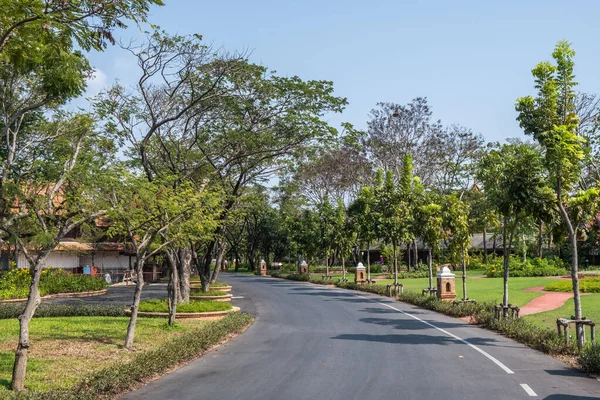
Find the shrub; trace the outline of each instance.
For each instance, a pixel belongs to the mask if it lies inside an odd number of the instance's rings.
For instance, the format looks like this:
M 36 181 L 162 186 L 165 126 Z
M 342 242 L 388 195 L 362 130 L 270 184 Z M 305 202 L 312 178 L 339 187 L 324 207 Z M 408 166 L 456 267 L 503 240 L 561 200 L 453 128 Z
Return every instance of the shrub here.
M 579 282 L 580 291 L 584 293 L 600 293 L 600 278 L 583 278 Z M 560 281 L 551 283 L 546 285 L 544 289 L 548 291 L 561 292 L 571 292 L 573 289 L 571 280 L 562 280 Z
M 81 316 L 101 316 L 118 317 L 125 316 L 124 307 L 121 305 L 114 305 L 98 304 L 94 305 L 81 302 L 81 304 L 54 304 L 44 303 L 40 304 L 35 313 L 33 318 L 58 317 Z M 0 306 L 0 319 L 5 319 L 18 318 L 26 305 L 23 303 L 11 303 Z
M 581 354 L 578 360 L 581 367 L 584 371 L 592 373 L 596 373 L 600 372 L 600 345 L 597 343 L 587 343 L 583 349 Z
M 193 296 L 226 296 L 227 294 L 226 292 L 217 290 L 210 290 L 206 292 L 202 292 L 202 290 L 200 289 L 194 289 L 194 288 L 190 290 L 190 294 Z
M 186 313 L 223 311 L 232 309 L 232 305 L 227 302 L 205 301 L 191 301 L 188 303 L 181 303 L 177 305 L 177 312 Z M 140 312 L 168 312 L 168 304 L 166 299 L 161 300 L 155 299 L 153 300 L 148 300 L 140 302 L 139 309 Z
M 556 276 L 565 275 L 567 272 L 563 261 L 557 258 L 551 259 L 543 259 L 537 258 L 529 259 L 524 262 L 519 260 L 515 257 L 511 256 L 510 261 L 509 276 L 514 277 Z M 501 258 L 495 258 L 491 264 L 486 268 L 486 277 L 503 277 L 503 263 Z

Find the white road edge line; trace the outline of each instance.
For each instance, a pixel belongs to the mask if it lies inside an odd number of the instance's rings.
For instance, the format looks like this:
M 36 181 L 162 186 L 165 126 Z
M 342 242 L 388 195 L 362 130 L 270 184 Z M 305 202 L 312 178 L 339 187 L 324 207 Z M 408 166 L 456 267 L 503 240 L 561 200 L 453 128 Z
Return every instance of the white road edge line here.
M 245 297 L 241 296 L 233 296 L 230 298 L 235 299 L 242 299 Z
M 396 308 L 387 304 L 378 302 L 377 304 L 379 304 L 399 312 L 406 315 L 427 325 L 453 338 L 462 342 L 475 350 L 493 362 L 502 369 L 508 374 L 514 374 L 514 372 L 501 362 L 491 355 L 480 348 L 461 338 L 420 318 L 404 311 Z M 374 301 L 376 302 L 376 300 L 367 298 L 362 296 L 356 295 L 357 297 Z
M 520 384 L 520 385 L 530 397 L 537 397 L 537 395 L 531 388 L 528 384 Z

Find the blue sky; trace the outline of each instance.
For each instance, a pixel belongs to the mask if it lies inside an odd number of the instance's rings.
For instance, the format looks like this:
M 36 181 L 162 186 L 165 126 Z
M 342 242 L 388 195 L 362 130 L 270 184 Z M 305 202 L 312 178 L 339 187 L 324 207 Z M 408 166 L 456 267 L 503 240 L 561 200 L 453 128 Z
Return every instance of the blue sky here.
M 575 2 L 547 0 L 511 1 L 406 1 L 307 0 L 294 2 L 268 0 L 230 1 L 165 0 L 166 6 L 152 8 L 151 22 L 170 32 L 183 34 L 201 33 L 206 41 L 229 50 L 249 50 L 251 60 L 287 76 L 297 75 L 304 79 L 333 80 L 337 95 L 347 97 L 350 104 L 342 115 L 327 116 L 334 127 L 346 120 L 364 130 L 370 110 L 380 101 L 390 101 L 403 104 L 418 96 L 426 96 L 433 107 L 434 116 L 445 124 L 458 123 L 481 133 L 489 141 L 500 141 L 505 138 L 523 136 L 515 119 L 514 103 L 517 97 L 532 93 L 533 83 L 530 72 L 537 62 L 550 59 L 555 42 L 564 39 L 571 41 L 576 52 L 576 73 L 580 91 L 600 93 L 599 67 L 600 63 L 600 25 L 596 22 L 600 11 L 600 1 L 582 0 Z M 90 54 L 90 60 L 99 71 L 88 92 L 93 93 L 117 79 L 126 84 L 133 82 L 136 76 L 135 62 L 126 52 L 111 47 L 107 52 Z M 125 41 L 142 37 L 139 29 L 132 27 L 116 35 Z

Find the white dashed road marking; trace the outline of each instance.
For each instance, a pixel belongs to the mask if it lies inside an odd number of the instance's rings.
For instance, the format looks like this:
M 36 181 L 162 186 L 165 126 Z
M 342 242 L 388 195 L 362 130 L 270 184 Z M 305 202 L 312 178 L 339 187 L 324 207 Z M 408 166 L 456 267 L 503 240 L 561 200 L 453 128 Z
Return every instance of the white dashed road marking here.
M 520 384 L 520 385 L 530 397 L 537 397 L 537 394 L 533 391 L 529 385 L 525 384 Z
M 501 362 L 491 355 L 480 348 L 461 338 L 443 329 L 436 326 L 435 325 L 420 318 L 404 311 L 384 303 L 377 303 L 379 304 L 399 312 L 410 317 L 427 325 L 453 338 L 462 342 L 478 352 L 493 362 L 502 369 L 508 374 L 514 374 L 514 372 Z M 361 296 L 357 296 L 357 297 L 370 300 L 377 301 Z M 531 389 L 527 386 L 531 392 L 535 394 Z M 527 391 L 523 385 L 522 386 Z

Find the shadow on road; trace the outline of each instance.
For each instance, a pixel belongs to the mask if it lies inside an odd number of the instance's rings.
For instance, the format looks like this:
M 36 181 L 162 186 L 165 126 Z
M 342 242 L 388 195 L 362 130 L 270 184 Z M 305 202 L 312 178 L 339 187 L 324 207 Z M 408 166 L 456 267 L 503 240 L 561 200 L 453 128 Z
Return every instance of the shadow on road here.
M 382 326 L 388 326 L 392 327 L 396 329 L 407 330 L 422 330 L 431 329 L 431 327 L 419 321 L 404 318 L 402 319 L 371 318 L 362 318 L 358 321 L 365 323 L 374 324 Z M 465 325 L 458 323 L 449 323 L 437 321 L 435 323 L 436 327 L 445 328 L 453 328 L 462 327 Z
M 459 344 L 463 342 L 451 337 L 438 335 L 406 334 L 400 334 L 396 335 L 392 334 L 384 335 L 360 334 L 341 334 L 330 338 L 333 339 L 355 341 L 360 341 L 375 342 L 397 344 L 426 345 L 440 345 Z
M 554 394 L 544 398 L 544 400 L 596 400 L 600 399 L 600 397 L 579 396 L 562 394 Z

